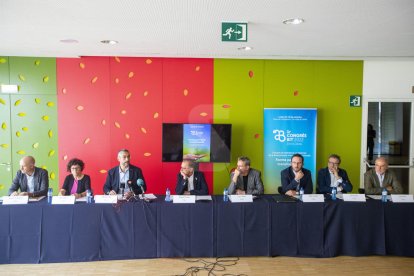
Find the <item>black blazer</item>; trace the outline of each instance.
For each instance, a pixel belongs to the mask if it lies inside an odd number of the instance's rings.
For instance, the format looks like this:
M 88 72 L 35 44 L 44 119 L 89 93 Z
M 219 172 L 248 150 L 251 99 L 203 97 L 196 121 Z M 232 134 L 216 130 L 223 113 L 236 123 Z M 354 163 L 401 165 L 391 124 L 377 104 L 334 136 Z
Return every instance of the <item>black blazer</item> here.
M 36 167 L 34 169 L 34 188 L 33 197 L 46 196 L 48 191 L 49 186 L 49 182 L 48 171 L 44 169 Z M 9 190 L 9 195 L 14 192 L 20 189 L 21 192 L 27 192 L 28 187 L 27 184 L 27 179 L 25 174 L 24 174 L 19 170 L 16 174 L 15 178 L 14 178 L 10 189 Z
M 207 195 L 209 194 L 208 189 L 208 187 L 203 173 L 199 171 L 194 171 L 193 184 L 194 182 L 194 190 L 191 190 L 190 193 L 192 195 Z M 178 172 L 176 186 L 175 190 L 177 195 L 181 195 L 184 194 L 185 190 L 186 187 L 185 182 L 180 172 L 179 174 Z
M 90 191 L 91 187 L 91 183 L 90 178 L 88 175 L 84 175 L 84 177 L 80 180 L 78 180 L 78 185 L 76 193 L 79 194 L 84 192 L 89 189 Z M 66 176 L 62 189 L 65 189 L 65 195 L 70 195 L 70 193 L 74 183 L 74 178 L 72 174 L 70 174 Z
M 283 194 L 290 190 L 296 190 L 299 184 L 295 179 L 295 175 L 291 167 L 289 167 L 281 171 L 281 178 Z M 306 194 L 312 194 L 313 190 L 313 184 L 312 180 L 311 173 L 309 170 L 302 168 L 302 171 L 304 174 L 303 178 L 300 181 L 300 186 L 303 187 L 305 195 Z
M 129 185 L 130 185 L 130 189 L 134 192 L 135 195 L 143 193 L 142 189 L 137 184 L 137 180 L 142 178 L 143 182 L 143 186 L 145 191 L 147 190 L 145 180 L 141 169 L 140 168 L 130 164 L 129 167 L 129 180 L 126 181 L 129 182 L 124 184 Z M 120 181 L 119 176 L 119 166 L 116 166 L 108 171 L 107 177 L 103 188 L 104 194 L 109 194 L 110 191 L 113 190 L 117 193 L 119 192 Z

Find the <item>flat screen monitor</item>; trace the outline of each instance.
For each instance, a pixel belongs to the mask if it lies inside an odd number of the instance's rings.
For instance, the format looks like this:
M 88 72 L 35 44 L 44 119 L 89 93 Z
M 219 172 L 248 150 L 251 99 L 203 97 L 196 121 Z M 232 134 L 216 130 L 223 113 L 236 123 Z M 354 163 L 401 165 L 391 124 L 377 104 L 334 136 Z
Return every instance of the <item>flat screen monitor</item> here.
M 170 123 L 163 123 L 162 146 L 162 162 L 180 162 L 184 159 L 191 159 L 200 162 L 221 162 L 226 163 L 230 162 L 231 142 L 231 124 L 192 124 Z

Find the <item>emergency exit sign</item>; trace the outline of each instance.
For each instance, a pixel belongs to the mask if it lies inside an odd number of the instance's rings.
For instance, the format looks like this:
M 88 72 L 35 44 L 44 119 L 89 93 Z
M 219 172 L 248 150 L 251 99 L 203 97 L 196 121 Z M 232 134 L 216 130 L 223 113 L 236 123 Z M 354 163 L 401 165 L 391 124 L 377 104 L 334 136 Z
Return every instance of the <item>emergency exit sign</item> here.
M 222 28 L 221 35 L 222 41 L 229 42 L 247 42 L 247 36 L 248 24 L 245 22 L 239 22 L 241 23 L 233 22 L 222 22 Z
M 354 95 L 350 96 L 350 98 L 349 103 L 350 107 L 361 107 L 361 96 L 355 95 Z

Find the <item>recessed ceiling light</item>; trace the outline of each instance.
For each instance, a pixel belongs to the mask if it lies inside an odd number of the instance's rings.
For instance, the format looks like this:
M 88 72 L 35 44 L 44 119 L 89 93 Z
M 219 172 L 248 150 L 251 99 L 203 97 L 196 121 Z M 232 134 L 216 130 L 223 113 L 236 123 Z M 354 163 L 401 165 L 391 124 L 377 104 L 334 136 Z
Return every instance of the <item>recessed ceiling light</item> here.
M 63 39 L 61 40 L 60 41 L 60 42 L 65 43 L 78 43 L 78 40 L 74 39 Z
M 286 24 L 298 25 L 299 24 L 304 23 L 305 20 L 301 18 L 292 18 L 290 19 L 284 20 L 283 23 Z
M 110 45 L 118 44 L 118 41 L 112 40 L 103 40 L 99 42 L 102 42 L 100 43 L 107 44 L 112 44 Z
M 253 49 L 252 47 L 246 46 L 242 46 L 244 47 L 239 47 L 238 50 L 242 50 L 249 51 Z

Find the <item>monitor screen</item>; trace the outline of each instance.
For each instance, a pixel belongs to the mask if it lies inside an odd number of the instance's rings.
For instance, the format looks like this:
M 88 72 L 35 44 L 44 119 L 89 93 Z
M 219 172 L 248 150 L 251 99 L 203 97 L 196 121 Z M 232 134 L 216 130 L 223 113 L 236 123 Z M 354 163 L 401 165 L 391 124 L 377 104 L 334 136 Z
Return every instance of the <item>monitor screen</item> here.
M 231 124 L 192 124 L 170 123 L 163 123 L 162 148 L 162 162 L 180 162 L 184 159 L 191 159 L 200 162 L 230 162 L 231 138 Z

